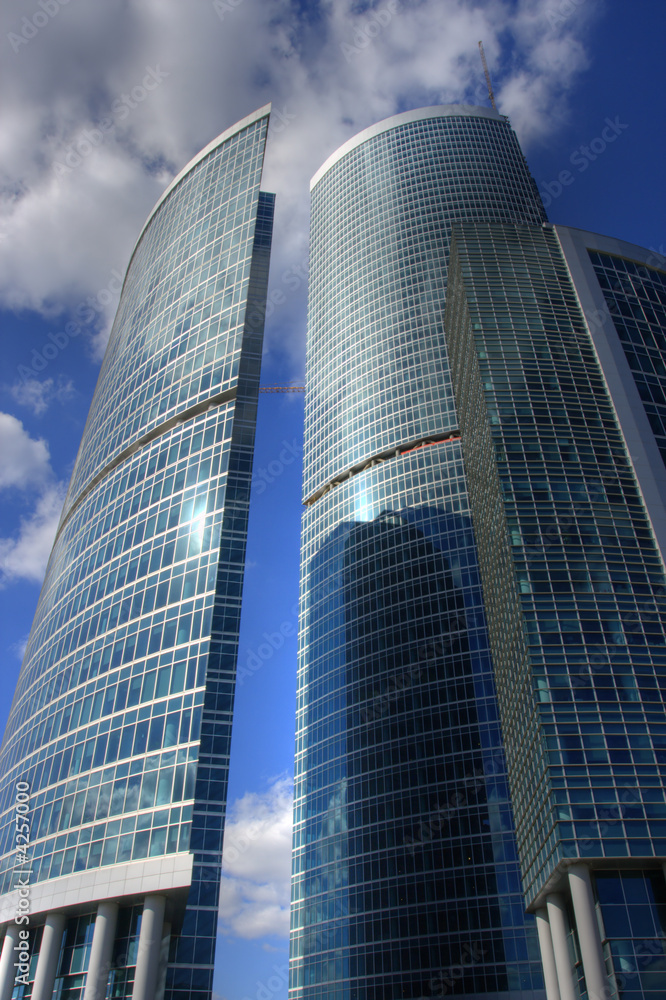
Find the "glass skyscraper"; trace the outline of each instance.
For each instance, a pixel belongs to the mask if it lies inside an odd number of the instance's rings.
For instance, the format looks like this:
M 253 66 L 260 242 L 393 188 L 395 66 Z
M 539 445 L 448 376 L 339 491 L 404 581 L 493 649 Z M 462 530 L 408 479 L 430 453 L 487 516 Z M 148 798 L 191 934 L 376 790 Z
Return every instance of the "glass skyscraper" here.
M 305 448 L 301 628 L 296 761 L 291 996 L 311 1000 L 381 1000 L 459 995 L 535 1000 L 544 995 L 534 918 L 525 916 L 480 577 L 444 338 L 443 318 L 451 225 L 460 220 L 481 219 L 542 225 L 546 216 L 509 121 L 490 109 L 447 106 L 400 114 L 359 134 L 334 154 L 313 178 Z
M 73 998 L 153 998 L 210 1000 L 246 533 L 274 198 L 260 191 L 269 109 L 265 107 L 225 132 L 191 161 L 165 192 L 147 222 L 133 252 L 38 605 L 0 754 L 0 919 L 6 928 L 0 963 L 0 998 Z
M 666 339 L 666 267 L 643 248 L 566 228 L 464 223 L 454 228 L 445 324 L 496 676 L 526 903 L 537 915 L 549 999 L 582 997 L 648 1000 L 666 996 L 666 796 L 666 584 L 662 545 L 666 523 L 663 434 Z
M 666 519 L 666 273 L 663 260 L 634 245 L 549 224 L 508 120 L 489 109 L 450 106 L 400 114 L 357 135 L 330 157 L 313 179 L 307 379 L 290 995 L 296 1000 L 384 1000 L 457 996 L 472 1000 L 646 1000 L 666 996 L 666 860 L 664 623 Z

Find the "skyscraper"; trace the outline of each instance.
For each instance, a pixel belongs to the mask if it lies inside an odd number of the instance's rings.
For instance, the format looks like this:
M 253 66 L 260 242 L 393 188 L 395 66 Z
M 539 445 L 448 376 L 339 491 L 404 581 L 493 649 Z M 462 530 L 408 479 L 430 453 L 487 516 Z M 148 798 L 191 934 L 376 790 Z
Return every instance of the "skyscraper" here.
M 134 249 L 44 582 L 0 754 L 0 919 L 6 927 L 0 963 L 0 999 L 9 1000 L 18 973 L 18 996 L 105 998 L 109 987 L 112 997 L 210 999 L 249 494 L 274 199 L 260 190 L 269 108 L 263 108 L 223 133 L 188 164 L 157 202 Z
M 445 289 L 451 225 L 459 220 L 477 219 L 542 225 L 546 216 L 509 121 L 490 109 L 446 106 L 401 114 L 362 132 L 339 149 L 313 178 L 305 446 L 301 629 L 296 762 L 291 988 L 294 998 L 372 1000 L 459 994 L 535 1000 L 544 993 L 533 917 L 525 916 L 478 565 L 444 338 Z
M 454 228 L 445 323 L 500 706 L 526 903 L 537 915 L 549 999 L 610 996 L 646 1000 L 666 995 L 666 800 L 664 790 L 666 771 L 666 584 L 663 543 L 666 520 L 663 427 L 666 344 L 666 269 L 654 267 L 655 256 L 640 247 L 565 228 L 465 223 Z
M 666 861 L 664 562 L 666 479 L 666 270 L 653 253 L 617 240 L 549 225 L 509 122 L 489 109 L 453 106 L 400 114 L 361 133 L 335 152 L 313 179 L 302 558 L 302 600 L 296 766 L 291 985 L 293 1000 L 419 998 L 450 995 L 511 1000 L 645 1000 L 666 995 Z

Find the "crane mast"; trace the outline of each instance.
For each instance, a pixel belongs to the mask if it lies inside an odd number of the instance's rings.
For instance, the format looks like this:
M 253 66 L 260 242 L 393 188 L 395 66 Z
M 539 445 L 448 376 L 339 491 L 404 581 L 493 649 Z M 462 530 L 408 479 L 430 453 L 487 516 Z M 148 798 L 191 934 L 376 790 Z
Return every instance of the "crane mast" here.
M 490 76 L 485 56 L 482 41 L 478 41 L 479 48 L 484 70 L 490 101 L 493 108 L 497 113 L 497 109 L 492 88 Z

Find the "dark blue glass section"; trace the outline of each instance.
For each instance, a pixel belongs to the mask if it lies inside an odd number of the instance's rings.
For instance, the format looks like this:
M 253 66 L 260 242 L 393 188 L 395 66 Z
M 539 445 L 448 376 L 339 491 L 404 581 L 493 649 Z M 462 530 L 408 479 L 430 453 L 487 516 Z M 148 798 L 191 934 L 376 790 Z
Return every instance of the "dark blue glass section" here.
M 655 1000 L 666 995 L 666 889 L 663 872 L 657 869 L 637 870 L 630 871 L 597 871 L 595 878 L 605 955 L 611 957 L 617 1000 Z
M 292 962 L 293 996 L 414 997 L 519 990 L 530 996 L 542 985 L 533 925 L 525 915 L 474 540 L 467 504 L 459 441 L 414 450 L 409 456 L 388 460 L 336 487 L 305 513 L 303 556 L 309 570 L 305 589 L 296 766 Z

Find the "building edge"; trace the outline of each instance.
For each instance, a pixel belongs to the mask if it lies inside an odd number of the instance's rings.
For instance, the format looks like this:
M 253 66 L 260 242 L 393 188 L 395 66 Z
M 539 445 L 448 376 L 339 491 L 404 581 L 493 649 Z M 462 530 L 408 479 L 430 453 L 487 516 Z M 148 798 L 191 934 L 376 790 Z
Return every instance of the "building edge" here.
M 80 916 L 94 916 L 93 954 L 99 937 L 109 955 L 94 972 L 92 954 L 85 990 L 86 1000 L 105 995 L 119 907 L 143 907 L 145 919 L 138 944 L 137 981 L 132 997 L 148 998 L 179 995 L 173 984 L 167 983 L 167 969 L 173 970 L 164 950 L 171 934 L 180 930 L 188 908 L 205 916 L 210 903 L 187 897 L 196 883 L 210 881 L 221 858 L 221 832 L 218 844 L 189 845 L 188 849 L 145 857 L 126 862 L 117 861 L 54 878 L 39 878 L 30 887 L 30 928 L 43 936 L 34 957 L 37 962 L 35 996 L 51 996 L 67 921 Z M 234 407 L 232 443 L 239 453 L 253 447 L 264 313 L 271 239 L 274 196 L 262 191 L 260 178 L 257 183 L 257 208 L 253 225 L 252 254 L 244 317 L 241 322 L 243 345 L 240 355 L 240 369 L 233 392 L 225 394 L 222 409 Z M 137 248 L 162 206 L 183 180 L 213 152 L 241 131 L 269 118 L 270 104 L 231 126 L 205 147 L 180 171 L 158 200 L 144 224 L 127 265 L 120 299 L 125 291 Z M 222 624 L 232 633 L 235 607 L 220 608 L 226 595 L 218 591 L 211 636 L 203 718 L 211 727 L 216 721 L 221 654 L 219 632 Z M 0 964 L 0 999 L 9 996 L 15 980 L 10 954 L 18 926 L 17 892 L 14 887 L 0 896 L 0 929 L 5 931 Z M 220 747 L 205 747 L 200 734 L 199 770 L 204 770 L 211 781 L 220 764 Z M 213 394 L 207 406 L 198 405 L 182 412 L 196 418 L 220 403 Z M 160 435 L 148 434 L 148 440 L 128 449 L 121 461 L 128 461 Z M 249 477 L 237 470 L 226 472 L 227 482 Z M 221 535 L 224 543 L 227 517 L 231 522 L 232 512 L 227 509 Z M 182 413 L 167 429 L 172 430 L 184 421 Z M 227 779 L 219 802 L 224 812 Z M 195 824 L 198 796 L 194 794 Z M 205 966 L 206 960 L 198 959 L 199 967 Z M 150 938 L 148 924 L 156 933 Z M 262 161 L 266 135 L 262 140 Z M 243 531 L 247 531 L 247 510 Z M 247 440 L 252 426 L 252 441 Z
M 326 173 L 347 154 L 368 140 L 402 125 L 418 121 L 444 117 L 480 117 L 498 121 L 507 121 L 506 117 L 491 109 L 480 106 L 460 104 L 448 104 L 416 109 L 398 113 L 368 127 L 351 137 L 334 151 L 324 162 L 312 177 L 310 184 L 311 191 Z
M 269 118 L 272 106 L 269 102 L 226 129 L 210 142 L 188 162 L 166 187 L 151 210 L 132 249 L 125 272 L 123 287 L 135 253 L 145 233 L 157 212 L 164 202 L 185 177 L 207 156 L 234 135 L 263 118 Z

